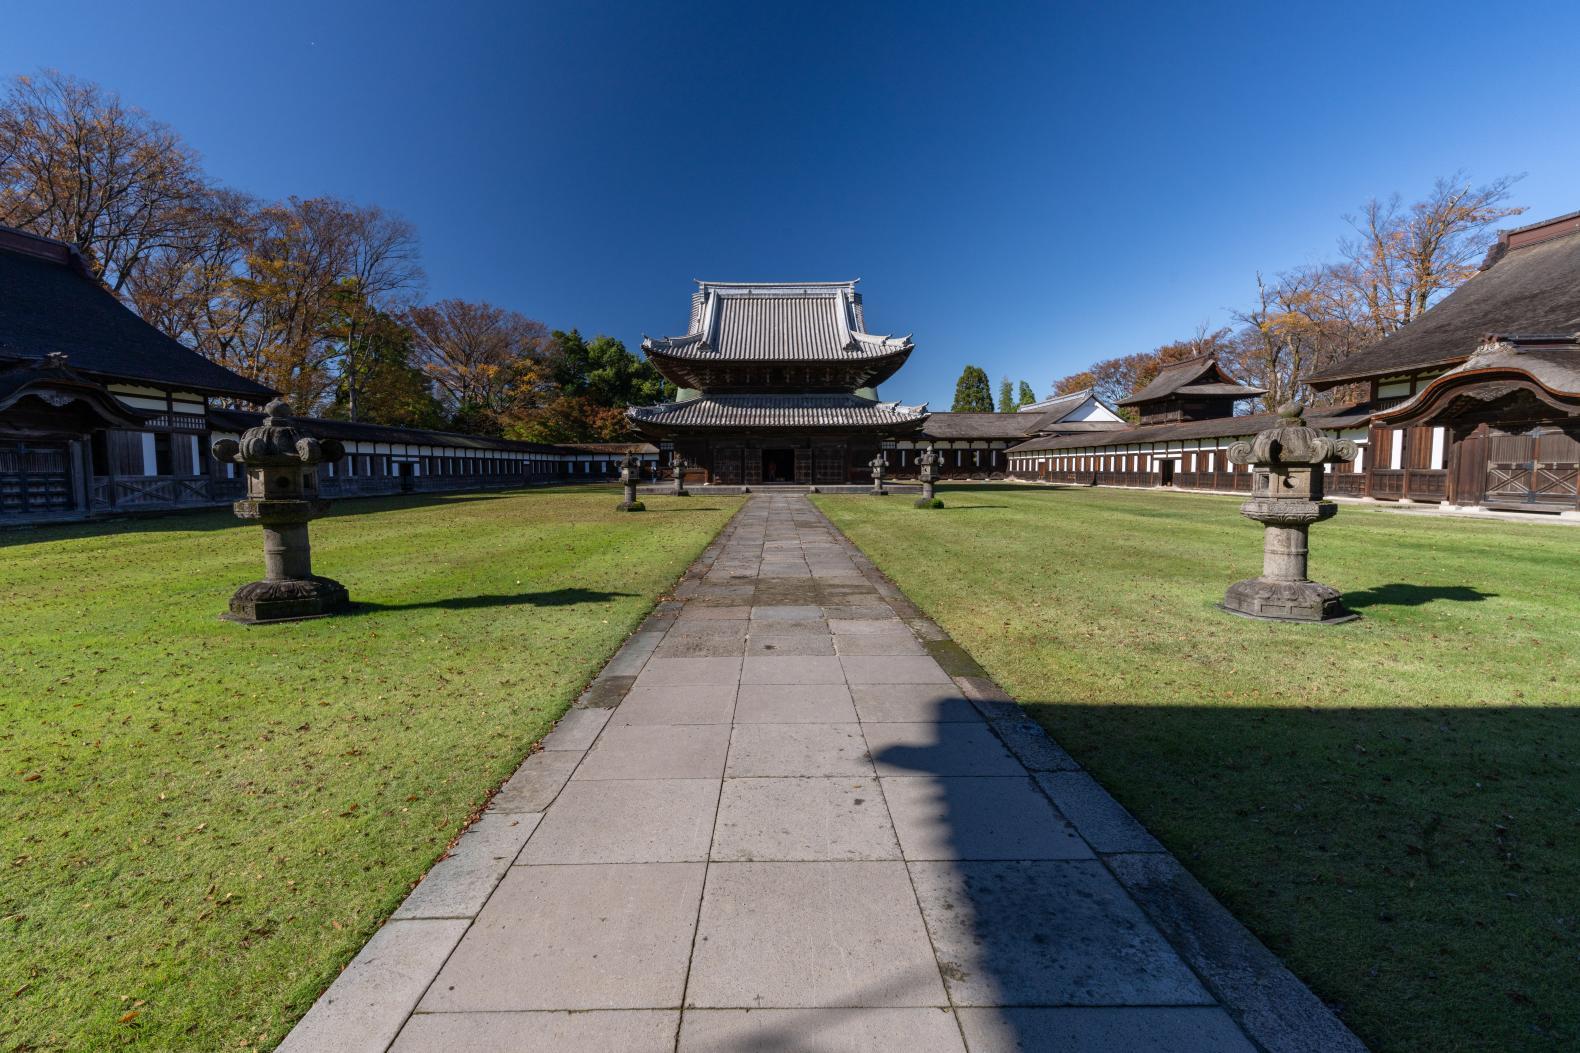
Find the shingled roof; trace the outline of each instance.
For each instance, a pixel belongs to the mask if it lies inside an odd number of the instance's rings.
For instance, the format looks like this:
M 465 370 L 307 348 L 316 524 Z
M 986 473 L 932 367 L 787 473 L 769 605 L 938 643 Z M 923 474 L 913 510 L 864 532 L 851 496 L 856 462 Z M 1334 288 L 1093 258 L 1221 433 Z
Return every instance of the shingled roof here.
M 202 394 L 264 402 L 275 393 L 210 361 L 169 338 L 132 312 L 90 275 L 70 245 L 0 225 L 0 360 L 37 361 L 52 353 L 65 354 L 72 368 L 98 379 L 140 382 Z
M 707 395 L 679 402 L 629 408 L 626 415 L 638 426 L 741 429 L 828 427 L 882 428 L 913 427 L 929 417 L 925 406 L 905 406 L 895 402 L 879 402 L 853 395 L 827 394 L 801 395 Z
M 1117 402 L 1121 406 L 1137 405 L 1175 395 L 1224 396 L 1247 399 L 1265 394 L 1267 390 L 1240 384 L 1222 370 L 1214 355 L 1203 355 L 1164 366 L 1153 380 L 1142 389 Z
M 1414 320 L 1376 344 L 1307 377 L 1308 383 L 1320 388 L 1357 380 L 1456 364 L 1467 360 L 1490 333 L 1574 333 L 1580 327 L 1580 218 L 1580 211 L 1501 233 L 1481 271 Z
M 841 361 L 906 353 L 913 347 L 910 337 L 879 336 L 862 332 L 856 281 L 821 283 L 723 283 L 698 281 L 700 300 L 694 303 L 690 333 L 674 338 L 643 338 L 644 351 L 679 358 L 740 362 L 808 362 Z
M 1083 434 L 1054 434 L 1035 438 L 1010 449 L 1010 453 L 1174 441 L 1178 440 L 1248 436 L 1272 425 L 1279 418 L 1273 413 L 1259 414 L 1128 427 Z M 1368 402 L 1342 406 L 1314 408 L 1305 414 L 1310 427 L 1326 430 L 1352 429 L 1366 426 L 1371 414 Z

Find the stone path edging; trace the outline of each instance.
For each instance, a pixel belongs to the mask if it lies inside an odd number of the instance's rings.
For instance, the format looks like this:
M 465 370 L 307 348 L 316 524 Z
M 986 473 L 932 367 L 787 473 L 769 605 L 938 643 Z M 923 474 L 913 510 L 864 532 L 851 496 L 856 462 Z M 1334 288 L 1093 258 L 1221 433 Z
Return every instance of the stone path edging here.
M 1058 1015 L 1063 1010 L 973 1009 L 968 979 L 945 976 L 951 987 L 949 1004 L 961 1027 L 957 1038 L 940 1038 L 929 1018 L 911 1015 L 921 1010 L 871 1008 L 846 1011 L 783 1008 L 750 1010 L 749 1019 L 729 1015 L 735 1010 L 700 1008 L 694 1004 L 697 983 L 717 993 L 709 1004 L 729 1004 L 732 976 L 718 973 L 716 949 L 699 975 L 695 941 L 706 923 L 713 940 L 727 940 L 729 929 L 718 925 L 720 903 L 753 903 L 754 881 L 803 872 L 805 881 L 833 880 L 813 863 L 772 863 L 728 862 L 736 858 L 752 860 L 751 852 L 732 857 L 717 824 L 726 804 L 717 803 L 709 830 L 688 830 L 671 844 L 642 844 L 644 808 L 668 815 L 705 808 L 698 795 L 711 792 L 712 780 L 674 778 L 688 762 L 688 749 L 700 764 L 709 749 L 696 747 L 717 727 L 732 740 L 731 756 L 740 758 L 739 774 L 750 775 L 754 726 L 735 717 L 733 737 L 725 724 L 707 723 L 671 725 L 640 726 L 645 747 L 639 754 L 612 754 L 619 741 L 601 751 L 606 772 L 583 765 L 594 745 L 610 726 L 613 713 L 629 696 L 656 654 L 691 604 L 687 624 L 696 633 L 709 620 L 707 606 L 737 606 L 753 586 L 733 586 L 729 575 L 718 572 L 751 507 L 774 499 L 759 495 L 748 502 L 682 577 L 672 600 L 660 602 L 557 725 L 498 792 L 481 818 L 462 835 L 452 852 L 439 862 L 278 1048 L 285 1053 L 326 1050 L 349 1053 L 439 1049 L 464 1050 L 475 1042 L 480 1049 L 498 1037 L 476 1013 L 447 1013 L 446 995 L 434 985 L 491 899 L 499 895 L 507 875 L 518 885 L 534 880 L 550 883 L 536 890 L 539 894 L 568 900 L 604 878 L 599 866 L 576 867 L 587 847 L 579 842 L 601 825 L 620 827 L 614 843 L 605 832 L 600 848 L 584 857 L 606 863 L 609 843 L 632 844 L 624 872 L 682 899 L 695 895 L 701 902 L 702 863 L 678 862 L 682 859 L 714 859 L 719 877 L 709 877 L 708 900 L 698 906 L 703 911 L 718 898 L 712 919 L 674 918 L 674 925 L 689 924 L 690 964 L 682 986 L 691 991 L 684 1006 L 678 991 L 654 990 L 640 1008 L 618 1009 L 620 1016 L 599 1023 L 575 1017 L 596 1006 L 576 1004 L 569 994 L 551 1006 L 531 1008 L 531 1026 L 566 1049 L 618 1041 L 624 1049 L 673 1048 L 661 1038 L 668 1033 L 684 1049 L 729 1049 L 732 1042 L 758 1041 L 763 1029 L 784 1013 L 785 1026 L 808 1027 L 815 1014 L 819 1025 L 848 1036 L 849 1049 L 901 1048 L 919 1053 L 925 1049 L 999 1049 L 995 1042 L 1013 1041 L 1015 1029 L 1005 1022 L 1013 1018 L 1027 1034 L 1048 1023 L 1038 1013 Z M 983 724 L 1020 765 L 1105 872 L 1124 890 L 1211 998 L 1227 1012 L 1242 1034 L 1267 1053 L 1312 1053 L 1365 1048 L 1312 993 L 1201 887 L 1157 841 L 1027 716 L 943 630 L 924 615 L 847 539 L 803 498 L 778 497 L 777 502 L 798 502 L 795 514 L 808 521 L 807 508 L 829 533 L 869 590 L 880 596 L 919 641 Z M 1068 1010 L 1079 1015 L 1082 1027 L 1096 1019 L 1116 1037 L 1127 1027 L 1140 1028 L 1186 1026 L 1178 1021 L 1201 1020 L 1185 1009 L 1156 1010 L 1139 1007 L 1112 1009 L 1113 1017 L 1098 1009 Z M 852 670 L 902 668 L 882 657 L 864 663 L 841 647 L 844 658 L 820 659 L 814 647 L 806 657 L 770 659 L 774 662 L 795 661 L 801 680 L 817 681 L 821 662 L 843 665 L 851 677 Z M 912 881 L 943 880 L 939 889 L 915 888 L 917 896 L 945 895 L 952 872 L 973 866 L 993 873 L 993 864 L 912 864 Z M 856 862 L 837 862 L 827 867 L 858 868 L 840 873 L 865 873 L 864 882 L 883 884 L 894 871 L 879 863 L 862 872 Z M 822 775 L 845 770 L 825 752 L 829 740 L 824 735 L 808 756 L 814 762 L 833 765 Z M 666 695 L 665 705 L 689 704 L 701 711 L 711 704 L 707 690 L 694 686 L 683 704 Z M 787 690 L 784 704 L 815 703 L 815 687 Z M 769 791 L 774 780 L 735 779 L 742 789 Z M 764 635 L 796 654 L 795 636 Z M 888 771 L 891 787 L 923 783 L 921 779 L 892 779 L 902 772 Z M 978 789 L 996 792 L 1008 786 L 1006 781 L 988 779 Z M 969 724 L 945 724 L 955 737 L 965 736 Z M 898 797 L 887 804 L 889 812 L 914 806 Z M 863 910 L 885 911 L 887 899 L 869 901 Z M 462 979 L 467 963 L 459 961 L 446 973 Z M 503 899 L 493 917 L 514 919 Z M 455 1004 L 479 1008 L 475 992 Z M 862 651 L 853 636 L 840 637 L 859 655 Z M 532 918 L 511 921 L 524 935 Z M 923 994 L 918 1004 L 937 1004 L 937 994 Z M 771 722 L 763 727 L 796 730 L 796 726 Z M 707 638 L 688 634 L 674 637 L 678 641 Z M 956 986 L 966 993 L 967 1002 L 956 1000 Z M 1172 1013 L 1171 1017 L 1150 1019 L 1148 1013 Z M 555 821 L 542 825 L 552 805 Z M 875 785 L 886 777 L 881 763 Z M 811 723 L 799 729 L 837 726 Z M 558 879 L 576 877 L 570 888 Z M 773 579 L 765 571 L 752 581 Z M 854 619 L 846 625 L 858 630 L 862 623 Z M 629 721 L 619 726 L 628 730 L 639 726 Z M 955 831 L 956 837 L 969 837 L 972 831 Z M 629 880 L 609 889 L 628 889 Z M 567 785 L 576 787 L 569 797 L 564 796 Z M 878 752 L 869 745 L 861 756 Z M 882 1026 L 882 1033 L 860 1031 Z M 600 1027 L 595 1039 L 587 1028 Z M 617 1041 L 609 1028 L 620 1028 Z M 643 862 L 647 858 L 678 860 Z M 914 1004 L 903 998 L 894 1005 Z M 1122 1048 L 1105 1045 L 1079 1048 Z M 968 786 L 971 779 L 954 780 Z

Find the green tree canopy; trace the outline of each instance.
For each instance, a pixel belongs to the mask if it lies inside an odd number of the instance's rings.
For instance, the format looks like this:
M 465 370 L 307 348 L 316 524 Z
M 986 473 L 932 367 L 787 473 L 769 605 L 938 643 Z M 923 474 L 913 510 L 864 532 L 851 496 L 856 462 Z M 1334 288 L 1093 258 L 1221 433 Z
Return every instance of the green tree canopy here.
M 980 367 L 973 365 L 966 365 L 958 381 L 952 407 L 952 412 L 977 412 L 990 413 L 994 411 L 994 404 L 990 381 L 985 371 Z
M 1002 378 L 999 390 L 998 412 L 1003 413 L 1013 412 L 1016 408 L 1013 386 L 1009 378 L 1006 376 Z
M 1038 401 L 1031 385 L 1025 380 L 1019 381 L 1019 393 L 1016 408 L 1018 409 L 1035 403 Z

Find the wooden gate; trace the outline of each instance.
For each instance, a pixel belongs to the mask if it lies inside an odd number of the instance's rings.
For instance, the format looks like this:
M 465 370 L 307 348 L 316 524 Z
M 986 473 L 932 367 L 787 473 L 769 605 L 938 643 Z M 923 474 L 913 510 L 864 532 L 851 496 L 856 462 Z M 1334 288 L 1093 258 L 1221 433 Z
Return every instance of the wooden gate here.
M 742 464 L 742 449 L 738 447 L 716 447 L 713 451 L 713 470 L 715 483 L 726 485 L 741 485 L 743 481 Z
M 814 476 L 813 481 L 817 484 L 841 484 L 849 482 L 846 467 L 846 451 L 844 445 L 818 445 L 814 451 Z
M 1580 506 L 1580 442 L 1556 428 L 1539 427 L 1523 435 L 1503 434 L 1495 430 L 1488 436 L 1485 502 L 1488 506 L 1527 509 L 1546 507 L 1568 509 Z
M 65 444 L 41 443 L 0 442 L 0 515 L 17 515 L 33 513 L 67 511 L 73 509 L 69 449 Z

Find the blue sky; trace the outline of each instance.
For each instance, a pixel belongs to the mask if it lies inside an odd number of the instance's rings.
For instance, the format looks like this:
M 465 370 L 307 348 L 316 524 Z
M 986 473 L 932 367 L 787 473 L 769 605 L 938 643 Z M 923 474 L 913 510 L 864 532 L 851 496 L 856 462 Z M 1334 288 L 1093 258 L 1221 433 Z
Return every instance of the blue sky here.
M 1246 303 L 1257 269 L 1272 272 L 1331 256 L 1346 214 L 1371 195 L 1424 192 L 1435 176 L 1464 168 L 1477 180 L 1526 172 L 1515 193 L 1531 220 L 1580 208 L 1579 92 L 1549 50 L 1580 31 L 1580 8 L 1572 4 L 895 4 L 311 3 L 53 2 L 9 5 L 0 37 L 0 73 L 56 67 L 105 84 L 182 131 L 218 179 L 263 196 L 328 194 L 385 206 L 417 223 L 433 297 L 488 299 L 561 327 L 637 340 L 682 329 L 692 280 L 863 279 L 870 329 L 915 333 L 919 351 L 883 394 L 945 408 L 964 363 L 1032 382 L 1038 392 L 1091 361 L 1176 339 Z

